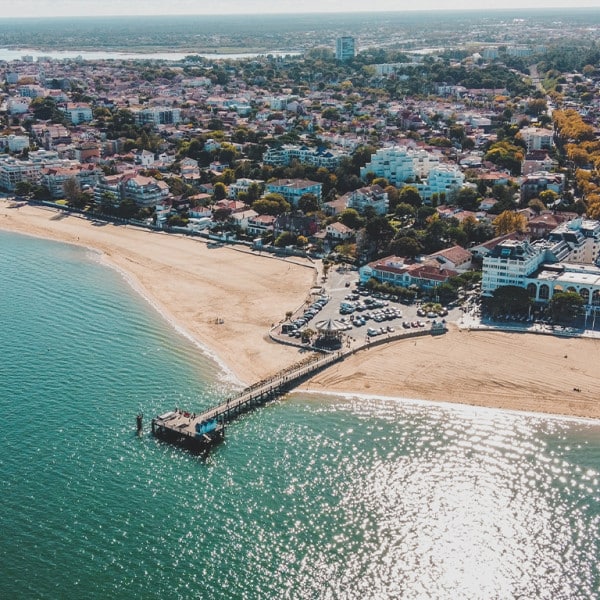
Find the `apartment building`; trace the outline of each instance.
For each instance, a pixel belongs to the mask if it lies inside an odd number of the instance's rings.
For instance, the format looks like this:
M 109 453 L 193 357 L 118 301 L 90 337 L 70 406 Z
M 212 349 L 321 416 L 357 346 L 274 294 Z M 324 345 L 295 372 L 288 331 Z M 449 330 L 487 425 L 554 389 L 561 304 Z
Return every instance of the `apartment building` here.
M 337 60 L 342 61 L 346 61 L 351 60 L 355 57 L 356 49 L 355 38 L 350 36 L 343 36 L 336 39 L 336 48 L 335 55 Z
M 137 124 L 142 125 L 146 124 L 157 125 L 178 124 L 181 120 L 181 113 L 180 109 L 168 107 L 151 107 L 132 111 Z
M 284 179 L 265 184 L 265 193 L 276 193 L 281 194 L 295 209 L 301 197 L 305 194 L 314 194 L 320 203 L 322 198 L 322 184 L 311 180 L 289 179 Z
M 377 177 L 384 177 L 391 183 L 395 185 L 417 178 L 425 178 L 433 168 L 441 165 L 439 156 L 424 150 L 408 148 L 401 146 L 378 149 L 371 157 L 370 162 L 360 169 L 360 176 L 364 181 L 368 173 L 372 173 Z
M 278 148 L 270 148 L 263 154 L 263 163 L 268 165 L 279 166 L 288 166 L 294 161 L 319 167 L 323 167 L 331 170 L 337 167 L 342 157 L 348 157 L 348 154 L 334 151 L 323 148 L 311 148 L 304 145 L 300 146 L 294 145 L 284 145 Z

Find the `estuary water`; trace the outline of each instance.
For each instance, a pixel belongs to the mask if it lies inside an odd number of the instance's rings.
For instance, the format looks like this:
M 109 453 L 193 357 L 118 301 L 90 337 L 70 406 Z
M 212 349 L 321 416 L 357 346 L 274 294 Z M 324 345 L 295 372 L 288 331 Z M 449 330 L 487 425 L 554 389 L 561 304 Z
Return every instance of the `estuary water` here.
M 0 426 L 0 598 L 265 599 L 409 598 L 472 599 L 515 598 L 588 599 L 600 597 L 600 424 L 406 400 L 293 394 L 241 418 L 229 427 L 226 441 L 203 459 L 159 442 L 148 435 L 150 417 L 178 405 L 197 412 L 231 392 L 231 385 L 215 363 L 175 331 L 119 275 L 96 260 L 91 252 L 71 246 L 0 232 Z M 135 436 L 135 414 L 144 411 L 146 435 Z

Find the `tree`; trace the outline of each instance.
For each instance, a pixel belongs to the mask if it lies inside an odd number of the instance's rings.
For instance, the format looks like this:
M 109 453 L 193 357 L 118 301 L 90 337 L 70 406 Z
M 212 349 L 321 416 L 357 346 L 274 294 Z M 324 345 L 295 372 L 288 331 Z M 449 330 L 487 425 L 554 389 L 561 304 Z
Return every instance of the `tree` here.
M 248 195 L 247 200 L 250 205 L 256 200 L 260 198 L 261 192 L 261 186 L 256 182 L 252 182 L 249 186 L 247 191 Z
M 371 243 L 375 251 L 379 253 L 388 248 L 389 244 L 395 233 L 395 229 L 384 216 L 379 215 L 367 220 L 365 227 L 368 241 Z
M 273 244 L 277 247 L 284 247 L 288 246 L 295 245 L 297 240 L 297 236 L 290 232 L 284 230 L 277 238 Z
M 502 286 L 493 291 L 491 299 L 490 297 L 486 302 L 489 310 L 494 316 L 502 314 L 524 313 L 528 311 L 531 304 L 531 300 L 526 289 L 518 286 Z
M 417 211 L 412 205 L 405 203 L 398 203 L 395 208 L 395 215 L 400 218 L 410 218 L 415 216 Z
M 35 118 L 39 120 L 50 120 L 54 123 L 66 123 L 65 113 L 58 109 L 56 101 L 50 97 L 43 98 L 39 97 L 33 99 L 30 104 L 30 110 L 32 110 Z
M 528 207 L 531 209 L 538 215 L 543 211 L 546 207 L 542 201 L 538 198 L 532 198 L 528 203 Z
M 391 253 L 402 257 L 413 258 L 419 255 L 422 251 L 422 246 L 416 238 L 408 236 L 403 236 L 393 240 L 390 245 L 390 251 Z
M 372 184 L 373 185 L 377 185 L 385 189 L 389 184 L 388 180 L 386 178 L 382 177 L 377 177 L 373 179 Z
M 222 182 L 218 182 L 214 184 L 213 192 L 213 196 L 214 200 L 218 201 L 219 200 L 225 199 L 227 195 L 227 189 L 224 183 Z
M 307 213 L 315 212 L 319 210 L 319 203 L 318 199 L 316 195 L 311 193 L 306 193 L 301 196 L 298 202 L 298 208 L 306 214 Z
M 398 197 L 398 202 L 408 204 L 418 209 L 422 204 L 422 200 L 420 195 L 416 187 L 408 185 L 403 187 L 399 192 Z
M 527 230 L 527 221 L 524 215 L 507 210 L 496 217 L 492 223 L 496 235 L 498 236 L 514 232 L 523 233 Z
M 392 185 L 387 185 L 384 190 L 388 196 L 388 210 L 391 214 L 395 211 L 397 206 L 399 202 L 399 191 L 396 187 Z
M 500 166 L 510 170 L 511 174 L 515 175 L 519 175 L 521 170 L 521 163 L 524 157 L 524 149 L 520 146 L 518 146 L 507 141 L 503 140 L 492 144 L 485 156 L 485 160 L 488 160 Z
M 113 211 L 115 205 L 117 201 L 116 195 L 112 192 L 108 191 L 103 191 L 100 201 L 100 210 L 103 214 L 107 215 L 111 215 Z
M 301 339 L 303 343 L 309 343 L 311 339 L 316 333 L 313 329 L 309 328 L 307 328 L 302 331 L 301 335 Z
M 558 200 L 559 196 L 555 191 L 551 190 L 545 190 L 539 193 L 539 197 L 540 201 L 546 206 L 550 206 Z
M 63 192 L 66 198 L 70 204 L 76 204 L 81 194 L 81 187 L 79 182 L 76 177 L 70 177 L 63 182 Z
M 475 189 L 468 187 L 463 187 L 456 193 L 455 200 L 456 204 L 464 210 L 473 211 L 477 211 L 479 204 L 479 197 L 478 193 Z
M 550 313 L 553 319 L 558 322 L 569 322 L 576 318 L 581 312 L 584 304 L 584 300 L 578 293 L 569 291 L 565 292 L 555 292 L 548 305 Z
M 355 230 L 360 228 L 364 224 L 364 220 L 355 209 L 351 208 L 347 208 L 339 214 L 339 222 L 350 228 Z
M 135 203 L 131 199 L 126 197 L 120 203 L 116 211 L 117 215 L 122 218 L 127 219 L 132 218 L 136 213 L 138 209 Z
M 19 181 L 15 186 L 15 193 L 19 196 L 26 196 L 30 194 L 32 190 L 32 184 L 27 181 Z
M 275 216 L 290 211 L 291 207 L 284 197 L 276 193 L 271 193 L 253 203 L 252 207 L 258 214 L 267 214 Z
M 231 209 L 227 208 L 222 207 L 224 208 L 219 208 L 213 211 L 213 220 L 222 223 L 228 220 L 230 215 L 231 215 Z

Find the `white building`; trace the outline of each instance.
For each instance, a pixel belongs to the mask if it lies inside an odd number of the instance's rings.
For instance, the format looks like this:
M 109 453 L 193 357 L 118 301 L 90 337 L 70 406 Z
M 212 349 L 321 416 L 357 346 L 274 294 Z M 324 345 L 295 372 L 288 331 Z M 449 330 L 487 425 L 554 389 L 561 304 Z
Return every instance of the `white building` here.
M 305 194 L 315 194 L 320 204 L 322 197 L 322 184 L 315 181 L 294 179 L 286 179 L 267 183 L 265 189 L 266 193 L 276 193 L 281 194 L 295 209 L 301 197 Z
M 454 191 L 458 190 L 464 185 L 465 177 L 458 167 L 450 165 L 439 165 L 432 169 L 427 176 L 425 183 L 419 183 L 415 184 L 423 201 L 428 202 L 435 194 L 439 196 L 443 193 L 446 198 Z
M 157 180 L 151 177 L 138 176 L 128 178 L 123 187 L 123 196 L 133 201 L 137 206 L 144 207 L 152 207 L 165 201 L 169 195 L 170 191 L 166 182 Z
M 583 298 L 587 311 L 600 311 L 600 268 L 598 264 L 598 254 L 600 250 L 600 223 L 596 221 L 587 221 L 580 218 L 559 226 L 552 232 L 547 240 L 541 240 L 532 244 L 526 241 L 506 240 L 497 244 L 483 260 L 482 294 L 490 297 L 497 288 L 505 286 L 517 286 L 527 289 L 529 295 L 535 302 L 546 303 L 553 297 L 555 292 L 566 291 L 578 293 Z
M 30 103 L 30 99 L 25 97 L 10 97 L 7 102 L 7 106 L 9 114 L 13 115 L 24 114 L 28 112 Z
M 388 212 L 389 202 L 388 195 L 380 185 L 373 185 L 355 190 L 347 194 L 347 207 L 355 209 L 362 214 L 367 207 L 372 207 L 377 215 L 384 215 Z
M 255 180 L 247 178 L 239 178 L 233 183 L 229 185 L 228 192 L 228 197 L 232 199 L 237 199 L 240 193 L 241 192 L 248 193 L 251 185 L 256 184 L 258 187 L 261 194 L 264 187 L 264 180 Z
M 62 109 L 65 113 L 67 117 L 73 125 L 78 125 L 85 122 L 89 122 L 93 120 L 93 115 L 91 107 L 87 104 L 83 103 L 68 103 L 65 108 Z
M 547 129 L 532 127 L 528 127 L 520 130 L 519 134 L 526 144 L 527 150 L 528 152 L 542 150 L 547 150 L 553 148 L 553 132 L 551 129 Z
M 80 165 L 76 166 L 63 168 L 53 168 L 43 169 L 40 180 L 41 185 L 46 186 L 50 192 L 51 196 L 56 199 L 65 197 L 64 188 L 66 182 L 71 179 L 75 179 L 78 182 L 80 189 L 93 188 L 97 183 L 101 171 L 92 165 Z
M 0 136 L 0 148 L 8 148 L 12 152 L 20 152 L 30 146 L 30 141 L 29 136 L 21 136 L 10 134 L 9 136 Z
M 279 166 L 289 166 L 293 161 L 297 161 L 301 163 L 308 164 L 329 169 L 335 169 L 338 165 L 341 158 L 349 156 L 348 154 L 330 150 L 323 148 L 312 148 L 304 145 L 300 146 L 296 145 L 284 145 L 278 148 L 268 148 L 263 157 L 263 163 L 268 165 Z
M 540 247 L 534 246 L 527 241 L 507 240 L 498 244 L 483 261 L 482 286 L 482 294 L 489 296 L 498 288 L 508 286 L 526 287 L 529 276 L 536 271 L 539 267 L 549 256 Z
M 427 177 L 432 168 L 437 167 L 440 163 L 439 156 L 426 151 L 409 148 L 402 146 L 393 147 L 380 149 L 371 156 L 371 161 L 360 169 L 360 176 L 364 180 L 368 173 L 372 173 L 377 177 L 383 177 L 393 184 L 403 183 L 418 177 L 422 178 Z
M 40 183 L 43 168 L 68 168 L 76 164 L 76 161 L 65 160 L 59 159 L 57 153 L 40 150 L 34 152 L 30 152 L 28 160 L 22 160 L 8 156 L 0 156 L 0 188 L 7 191 L 14 191 L 18 182 L 27 182 L 36 185 Z
M 133 112 L 136 123 L 141 125 L 146 124 L 158 125 L 173 124 L 178 124 L 181 120 L 181 113 L 180 109 L 167 107 L 154 107 L 137 110 Z

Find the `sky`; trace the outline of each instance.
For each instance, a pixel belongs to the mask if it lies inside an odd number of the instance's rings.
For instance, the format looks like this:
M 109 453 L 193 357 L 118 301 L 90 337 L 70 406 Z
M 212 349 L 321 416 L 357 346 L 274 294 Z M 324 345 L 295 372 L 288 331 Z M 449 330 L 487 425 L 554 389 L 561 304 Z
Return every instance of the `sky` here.
M 342 3 L 338 0 L 304 0 L 301 4 L 296 0 L 280 0 L 274 4 L 271 0 L 229 0 L 223 3 L 212 3 L 205 0 L 178 0 L 171 2 L 159 0 L 3 0 L 0 17 L 94 16 L 107 15 L 156 15 L 171 14 L 175 15 L 283 13 L 316 12 L 344 12 L 365 11 L 367 5 L 369 11 L 385 11 L 471 9 L 476 10 L 494 9 L 555 8 L 573 8 L 577 7 L 592 8 L 600 8 L 600 0 L 418 0 L 371 0 L 368 4 L 361 0 L 346 0 Z

